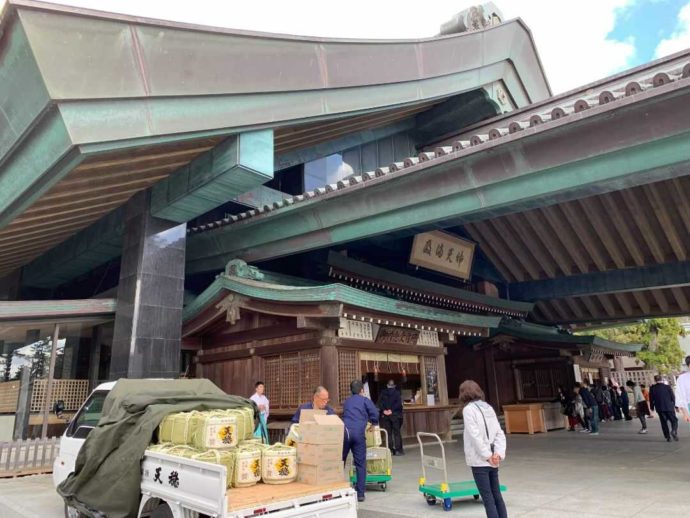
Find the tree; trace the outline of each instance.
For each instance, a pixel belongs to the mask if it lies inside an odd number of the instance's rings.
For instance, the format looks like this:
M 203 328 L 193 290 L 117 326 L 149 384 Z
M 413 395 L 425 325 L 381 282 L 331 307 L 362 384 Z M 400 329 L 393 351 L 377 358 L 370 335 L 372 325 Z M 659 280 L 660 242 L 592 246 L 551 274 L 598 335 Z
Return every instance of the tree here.
M 638 323 L 619 327 L 597 330 L 593 334 L 611 341 L 623 343 L 639 343 L 643 345 L 642 349 L 636 356 L 648 366 L 656 369 L 662 374 L 677 370 L 683 361 L 684 355 L 679 342 L 679 337 L 684 336 L 684 331 L 678 320 L 674 318 L 658 318 L 648 320 Z

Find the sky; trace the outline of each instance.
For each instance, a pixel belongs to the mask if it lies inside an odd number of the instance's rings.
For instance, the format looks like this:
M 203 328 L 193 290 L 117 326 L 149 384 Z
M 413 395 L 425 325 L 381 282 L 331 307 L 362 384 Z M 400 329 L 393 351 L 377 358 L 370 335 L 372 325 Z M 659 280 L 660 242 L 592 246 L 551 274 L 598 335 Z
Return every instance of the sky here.
M 496 0 L 496 4 L 506 19 L 521 17 L 532 31 L 547 77 L 554 93 L 563 92 L 652 60 L 690 47 L 690 0 L 513 0 Z M 466 7 L 482 3 L 476 0 L 427 0 L 423 2 L 392 0 L 350 0 L 337 2 L 325 0 L 64 0 L 59 3 L 155 18 L 231 28 L 302 35 L 360 38 L 409 38 L 428 37 L 436 35 L 441 24 Z

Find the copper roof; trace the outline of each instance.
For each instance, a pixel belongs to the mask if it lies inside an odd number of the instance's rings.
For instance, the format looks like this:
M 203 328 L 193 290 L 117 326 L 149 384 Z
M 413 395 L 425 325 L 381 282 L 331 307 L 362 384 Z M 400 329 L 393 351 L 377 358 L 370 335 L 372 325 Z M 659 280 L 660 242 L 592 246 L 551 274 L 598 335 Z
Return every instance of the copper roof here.
M 633 78 L 629 73 L 618 74 L 608 79 L 539 103 L 494 119 L 474 128 L 471 133 L 461 134 L 458 139 L 419 154 L 363 174 L 331 184 L 258 208 L 189 229 L 190 234 L 200 232 L 279 212 L 293 205 L 341 195 L 372 181 L 384 181 L 392 175 L 414 173 L 441 161 L 453 160 L 484 151 L 495 146 L 617 109 L 622 106 L 688 86 L 690 75 L 690 51 L 686 51 L 635 69 Z

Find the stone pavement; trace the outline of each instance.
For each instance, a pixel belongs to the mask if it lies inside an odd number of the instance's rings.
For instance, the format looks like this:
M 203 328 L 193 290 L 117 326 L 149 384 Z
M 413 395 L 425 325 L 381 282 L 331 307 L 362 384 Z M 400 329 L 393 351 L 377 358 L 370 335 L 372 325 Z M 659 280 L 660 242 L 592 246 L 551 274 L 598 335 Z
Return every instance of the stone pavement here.
M 509 490 L 504 494 L 510 517 L 551 518 L 590 518 L 649 517 L 679 518 L 690 516 L 690 431 L 687 424 L 681 424 L 680 443 L 666 443 L 661 434 L 658 419 L 651 419 L 648 436 L 638 435 L 638 421 L 603 423 L 600 436 L 594 437 L 575 432 L 557 431 L 532 436 L 512 435 L 508 437 L 508 458 L 501 468 L 500 480 Z M 367 494 L 367 501 L 360 507 L 359 518 L 427 517 L 456 515 L 468 518 L 485 517 L 482 505 L 470 499 L 455 502 L 451 512 L 445 513 L 440 505 L 429 508 L 416 488 L 419 475 L 419 450 L 411 447 L 405 457 L 394 457 L 394 477 L 385 493 L 371 489 Z M 62 504 L 52 488 L 50 476 L 35 476 L 0 480 L 0 518 L 57 518 L 63 516 Z M 447 447 L 450 477 L 454 481 L 471 479 L 470 469 L 465 466 L 461 443 L 449 443 Z
M 504 495 L 510 517 L 549 518 L 598 518 L 662 516 L 669 518 L 690 517 L 690 431 L 687 424 L 680 423 L 680 442 L 667 443 L 661 433 L 659 422 L 657 418 L 649 420 L 649 434 L 638 435 L 639 421 L 602 423 L 600 436 L 592 436 L 576 432 L 556 431 L 545 434 L 508 436 L 507 459 L 500 468 L 500 481 L 509 489 Z M 445 513 L 440 504 L 429 508 L 417 489 L 420 460 L 418 449 L 410 449 L 405 457 L 394 457 L 394 477 L 384 494 L 373 489 L 367 493 L 367 500 L 361 507 L 359 518 L 379 518 L 458 515 L 466 518 L 485 517 L 482 504 L 471 499 L 456 501 L 451 512 Z M 471 480 L 471 473 L 464 463 L 461 442 L 446 445 L 450 480 Z

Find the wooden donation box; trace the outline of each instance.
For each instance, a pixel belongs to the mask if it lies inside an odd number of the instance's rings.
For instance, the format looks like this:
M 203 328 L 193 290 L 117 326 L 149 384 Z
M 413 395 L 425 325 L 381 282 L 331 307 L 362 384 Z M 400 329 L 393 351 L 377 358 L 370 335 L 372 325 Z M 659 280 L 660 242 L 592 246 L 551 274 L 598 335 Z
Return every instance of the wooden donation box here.
M 533 434 L 536 432 L 546 432 L 547 430 L 544 413 L 543 403 L 532 403 L 530 404 L 521 404 L 507 405 L 503 406 L 505 422 L 506 433 L 526 433 Z

